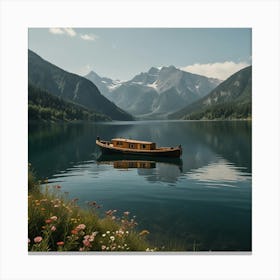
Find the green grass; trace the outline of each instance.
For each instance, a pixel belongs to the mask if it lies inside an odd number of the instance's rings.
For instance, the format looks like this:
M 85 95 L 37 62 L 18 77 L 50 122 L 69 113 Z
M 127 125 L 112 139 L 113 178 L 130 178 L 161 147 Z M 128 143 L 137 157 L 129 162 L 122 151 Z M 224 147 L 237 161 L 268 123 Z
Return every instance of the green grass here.
M 135 229 L 137 224 L 134 217 L 130 217 L 130 212 L 125 212 L 120 214 L 115 210 L 109 210 L 104 213 L 103 217 L 99 214 L 100 210 L 100 206 L 95 202 L 88 203 L 88 209 L 79 208 L 76 200 L 70 200 L 65 193 L 62 193 L 60 185 L 42 187 L 36 179 L 29 165 L 28 182 L 28 251 L 35 251 L 127 251 L 150 251 L 151 245 L 144 239 L 148 233 L 146 229 L 139 232 Z M 152 251 L 156 250 L 155 247 Z

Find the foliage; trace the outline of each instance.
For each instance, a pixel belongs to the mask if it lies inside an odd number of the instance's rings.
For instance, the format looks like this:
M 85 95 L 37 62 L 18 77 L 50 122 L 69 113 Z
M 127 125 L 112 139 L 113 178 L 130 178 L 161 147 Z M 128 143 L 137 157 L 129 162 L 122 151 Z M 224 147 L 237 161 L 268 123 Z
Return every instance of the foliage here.
M 34 120 L 57 121 L 71 121 L 78 120 L 97 121 L 101 121 L 110 120 L 110 118 L 106 116 L 99 113 L 94 112 L 72 102 L 66 101 L 61 98 L 55 96 L 45 91 L 35 87 L 29 83 L 28 90 L 28 116 L 29 120 Z
M 120 218 L 116 216 L 116 210 L 107 210 L 104 217 L 99 216 L 97 210 L 101 207 L 95 202 L 88 203 L 88 209 L 80 209 L 77 204 L 77 199 L 69 200 L 66 193 L 62 194 L 60 185 L 52 186 L 46 186 L 44 190 L 38 191 L 38 183 L 36 187 L 29 188 L 28 203 L 28 250 L 31 251 L 153 251 L 149 247 L 145 237 L 149 232 L 144 230 L 139 233 L 135 229 L 137 224 L 134 217 L 130 218 L 130 212 L 123 212 Z M 30 173 L 30 178 L 34 176 Z
M 215 106 L 213 106 L 204 110 L 196 111 L 188 115 L 184 116 L 184 119 L 191 120 L 198 120 L 202 119 L 213 120 L 220 120 L 241 119 L 251 119 L 251 103 L 244 103 L 239 104 L 231 102 L 231 103 L 220 104 Z

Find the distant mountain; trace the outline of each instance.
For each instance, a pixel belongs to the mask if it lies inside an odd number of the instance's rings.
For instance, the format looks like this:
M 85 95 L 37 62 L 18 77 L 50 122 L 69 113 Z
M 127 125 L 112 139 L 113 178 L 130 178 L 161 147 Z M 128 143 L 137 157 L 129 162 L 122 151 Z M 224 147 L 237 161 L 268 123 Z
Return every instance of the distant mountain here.
M 113 80 L 109 78 L 104 77 L 100 77 L 98 74 L 93 71 L 91 71 L 85 76 L 83 76 L 87 79 L 93 82 L 97 87 L 101 93 L 105 96 L 107 96 L 108 93 L 112 91 L 116 88 L 121 85 L 121 81 L 117 80 Z
M 135 76 L 132 80 L 124 82 L 116 81 L 106 78 L 100 78 L 95 72 L 90 72 L 86 77 L 92 81 L 95 82 L 101 93 L 120 107 L 132 114 L 144 118 L 164 118 L 169 114 L 195 101 L 209 93 L 214 88 L 218 85 L 221 81 L 194 74 L 179 70 L 173 66 L 161 67 L 157 68 L 153 67 L 147 72 Z
M 238 119 L 251 118 L 252 94 L 252 66 L 249 66 L 235 73 L 219 85 L 209 94 L 201 99 L 170 115 L 169 118 L 174 119 Z
M 28 52 L 28 79 L 29 83 L 67 101 L 71 101 L 86 107 L 87 108 L 108 116 L 112 119 L 119 120 L 133 120 L 132 116 L 116 106 L 116 105 L 107 99 L 101 94 L 96 86 L 92 82 L 85 78 L 68 72 L 48 62 L 30 50 Z
M 28 120 L 30 121 L 34 120 L 53 121 L 74 121 L 78 120 L 97 121 L 106 121 L 111 120 L 109 117 L 95 112 L 75 103 L 68 101 L 64 100 L 49 93 L 48 92 L 35 87 L 29 83 L 28 88 Z

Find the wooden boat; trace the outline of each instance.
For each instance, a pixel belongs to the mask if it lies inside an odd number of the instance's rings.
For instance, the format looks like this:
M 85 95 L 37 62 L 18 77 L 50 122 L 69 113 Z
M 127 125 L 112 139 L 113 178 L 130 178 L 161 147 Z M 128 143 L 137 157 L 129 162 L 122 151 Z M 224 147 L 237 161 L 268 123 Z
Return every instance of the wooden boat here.
M 182 153 L 181 145 L 174 147 L 156 147 L 156 143 L 152 142 L 121 138 L 115 138 L 110 141 L 101 140 L 98 136 L 95 143 L 100 147 L 102 154 L 111 154 L 134 155 L 148 156 L 157 157 L 180 157 Z

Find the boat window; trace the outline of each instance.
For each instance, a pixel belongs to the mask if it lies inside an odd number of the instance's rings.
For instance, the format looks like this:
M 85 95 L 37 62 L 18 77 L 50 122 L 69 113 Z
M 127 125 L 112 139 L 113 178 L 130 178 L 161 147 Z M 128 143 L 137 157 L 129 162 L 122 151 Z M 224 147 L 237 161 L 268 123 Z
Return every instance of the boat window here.
M 118 141 L 117 140 L 117 145 L 120 146 L 122 146 L 122 142 Z
M 144 145 L 143 143 L 142 148 L 145 149 L 146 147 L 145 143 Z
M 129 148 L 134 148 L 134 144 L 129 144 Z

